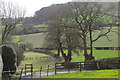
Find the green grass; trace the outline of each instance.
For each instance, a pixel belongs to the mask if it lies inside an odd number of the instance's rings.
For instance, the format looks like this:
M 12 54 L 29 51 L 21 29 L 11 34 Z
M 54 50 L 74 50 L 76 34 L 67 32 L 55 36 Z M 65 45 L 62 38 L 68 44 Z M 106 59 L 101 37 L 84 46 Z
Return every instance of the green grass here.
M 115 33 L 115 32 L 111 32 L 108 34 L 109 40 L 108 39 L 107 37 L 102 37 L 98 39 L 97 41 L 93 43 L 93 45 L 94 47 L 118 47 L 118 38 L 119 37 L 118 34 Z M 94 31 L 94 34 L 93 34 L 93 39 L 95 39 L 98 35 L 101 34 L 101 31 Z M 118 32 L 118 27 L 113 27 L 113 29 L 111 30 Z M 105 30 L 102 33 L 105 33 L 107 30 Z M 108 27 L 105 28 L 107 29 Z M 110 40 L 110 41 L 109 40 Z M 88 43 L 89 43 L 89 42 Z
M 43 57 L 48 56 L 50 55 L 41 54 L 41 53 L 29 52 L 25 52 L 24 54 L 25 58 L 38 57 Z
M 44 24 L 38 24 L 40 25 L 35 25 L 32 27 L 37 28 L 44 27 L 48 27 L 48 25 Z
M 13 38 L 13 42 L 18 42 L 19 40 L 23 42 L 21 43 L 33 43 L 31 44 L 35 47 L 42 47 L 44 41 L 45 33 L 37 33 L 35 34 L 20 35 L 15 35 Z
M 66 73 L 54 75 L 45 77 L 43 78 L 118 78 L 118 69 L 113 69 L 111 70 L 100 70 L 86 71 L 79 72 L 71 73 Z M 120 72 L 120 69 L 119 70 Z
M 118 57 L 118 50 L 93 50 L 93 57 L 94 55 L 96 60 L 105 58 Z M 83 54 L 84 52 L 83 51 L 79 53 L 79 55 L 73 52 L 72 53 L 72 62 L 79 62 L 84 61 L 84 57 Z M 57 50 L 53 50 L 52 52 L 57 53 Z M 64 53 L 67 53 L 67 50 L 64 50 Z M 90 53 L 90 50 L 88 50 L 88 53 Z M 61 53 L 60 56 L 62 56 Z
M 48 65 L 53 66 L 54 66 L 55 63 L 60 61 L 56 60 L 53 60 L 45 58 L 39 58 L 41 57 L 45 57 L 50 55 L 46 55 L 41 53 L 29 52 L 25 52 L 24 55 L 25 56 L 24 61 L 23 59 L 19 67 L 17 68 L 20 69 L 21 69 L 21 66 L 24 67 L 26 63 L 27 64 L 33 64 L 34 71 L 39 71 L 39 70 L 42 65 L 43 68 L 47 68 Z M 37 57 L 37 59 L 27 59 L 30 58 L 34 58 Z
M 80 79 L 79 80 L 98 80 L 100 79 L 98 78 L 103 78 L 99 80 L 113 80 L 115 79 L 110 79 L 111 78 L 118 78 L 119 74 L 117 73 L 120 72 L 120 69 L 113 69 L 111 70 L 100 70 L 86 71 L 78 72 L 70 73 L 66 73 L 58 74 L 50 76 L 42 77 L 43 80 L 51 80 L 49 79 L 53 80 L 57 80 L 57 79 L 61 80 L 65 79 L 66 80 L 70 80 L 68 79 L 73 80 L 78 80 L 77 78 L 82 78 Z M 38 80 L 42 78 L 37 78 L 39 79 L 31 79 L 34 80 Z M 106 78 L 110 78 L 108 79 Z
M 22 40 L 23 43 L 32 43 L 34 47 L 43 47 L 44 39 L 44 38 L 46 34 L 47 33 L 38 33 L 34 34 L 22 35 L 17 36 L 19 35 L 15 36 L 14 37 L 13 42 L 17 42 L 18 40 Z M 94 42 L 93 46 L 96 47 L 118 47 L 118 35 L 116 33 L 112 32 L 111 31 L 108 35 L 110 40 L 112 41 L 108 41 L 107 37 L 102 37 L 98 40 L 95 42 Z M 93 38 L 94 40 L 97 36 L 98 35 L 100 34 L 100 31 L 94 31 Z M 118 32 L 118 28 L 117 27 L 113 27 L 113 30 L 117 32 Z M 88 47 L 89 45 L 89 38 L 87 39 L 88 41 Z M 104 32 L 107 30 L 102 31 Z M 107 26 L 106 28 L 108 28 Z

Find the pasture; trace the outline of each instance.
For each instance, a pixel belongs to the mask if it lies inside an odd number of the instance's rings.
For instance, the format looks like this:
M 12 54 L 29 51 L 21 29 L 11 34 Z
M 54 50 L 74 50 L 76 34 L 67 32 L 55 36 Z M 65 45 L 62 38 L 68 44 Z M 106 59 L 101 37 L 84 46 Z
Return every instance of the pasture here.
M 18 42 L 19 40 L 23 43 L 32 43 L 34 48 L 42 48 L 43 47 L 44 39 L 44 38 L 47 33 L 37 33 L 35 34 L 20 35 L 14 35 L 13 38 L 13 42 Z M 110 32 L 108 35 L 109 39 L 109 41 L 107 37 L 101 37 L 100 39 L 93 43 L 93 46 L 96 47 L 118 47 L 118 36 L 119 38 L 118 34 L 117 34 L 114 32 Z M 94 31 L 93 34 L 93 39 L 94 39 L 102 32 L 100 31 Z M 118 32 L 118 28 L 117 27 L 113 27 L 112 31 L 114 31 Z M 89 38 L 87 38 L 88 41 L 87 42 L 89 47 Z M 103 32 L 104 33 L 106 30 L 103 31 Z
M 44 40 L 44 36 L 45 38 L 46 33 L 35 33 L 37 34 L 33 34 L 21 35 L 13 36 L 13 42 L 17 43 L 19 40 L 23 43 L 30 43 L 34 46 L 32 47 L 42 47 Z
M 49 57 L 49 55 L 46 55 L 41 53 L 29 52 L 25 52 L 24 55 L 25 57 L 23 61 L 22 61 L 20 66 L 23 66 L 23 68 L 26 63 L 29 64 L 34 64 L 32 65 L 36 67 L 34 67 L 35 69 L 38 68 L 39 70 L 40 66 L 47 67 L 49 65 L 55 66 L 54 65 L 55 63 L 60 61 L 56 60 L 55 60 L 51 58 L 52 59 L 40 58 L 41 57 Z M 118 57 L 118 51 L 116 50 L 94 50 L 93 53 L 94 51 L 93 55 L 94 55 L 96 60 L 105 58 Z M 73 53 L 72 55 L 72 62 L 80 62 L 84 61 L 83 51 L 82 53 L 81 51 L 81 54 L 80 52 L 78 56 L 76 53 Z M 37 59 L 29 59 L 32 58 L 36 58 L 37 56 Z M 52 51 L 55 52 L 57 51 Z M 66 50 L 65 52 L 67 52 Z
M 41 53 L 29 52 L 25 52 L 24 55 L 24 61 L 23 59 L 19 67 L 17 68 L 20 69 L 22 68 L 20 67 L 25 67 L 25 64 L 33 64 L 34 71 L 39 71 L 40 67 L 43 66 L 41 67 L 46 68 L 48 65 L 53 66 L 55 66 L 53 65 L 57 62 L 59 62 L 59 61 L 52 58 L 43 58 L 45 57 L 49 57 L 51 56 L 47 55 Z
M 55 78 L 118 78 L 119 74 L 118 73 L 120 70 L 120 69 L 114 69 L 110 70 L 100 70 L 86 71 L 81 72 L 69 73 L 57 74 L 55 75 L 43 77 L 46 78 L 53 78 L 52 80 L 56 79 Z M 103 80 L 105 79 L 101 79 Z M 34 79 L 33 78 L 33 80 L 34 80 Z M 98 80 L 99 79 L 97 79 L 97 80 Z M 107 79 L 107 80 L 108 80 L 109 79 Z
M 116 57 L 120 57 L 120 56 L 119 54 L 118 56 L 119 52 L 118 50 L 93 50 L 93 56 L 94 56 L 96 60 L 106 58 Z M 83 54 L 84 52 L 83 51 L 79 51 L 79 55 L 73 52 L 72 53 L 72 62 L 80 62 L 84 61 L 84 57 Z M 57 50 L 53 50 L 52 52 L 57 53 Z M 67 53 L 67 50 L 64 50 L 65 53 Z M 90 53 L 90 50 L 88 50 L 88 53 Z M 61 53 L 60 56 L 62 56 Z
M 35 25 L 32 27 L 36 28 L 47 27 L 49 26 L 45 24 L 38 24 L 40 25 Z

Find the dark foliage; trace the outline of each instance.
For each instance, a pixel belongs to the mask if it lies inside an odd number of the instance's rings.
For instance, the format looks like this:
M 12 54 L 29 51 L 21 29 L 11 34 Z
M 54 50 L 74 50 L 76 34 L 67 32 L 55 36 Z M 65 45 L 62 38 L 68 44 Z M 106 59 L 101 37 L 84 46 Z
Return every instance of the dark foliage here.
M 14 74 L 16 71 L 16 63 L 15 65 L 16 61 L 16 53 L 14 49 L 8 46 L 2 46 L 2 53 L 3 67 L 3 76 L 7 74 L 9 75 L 10 74 Z M 9 73 L 4 71 L 12 71 Z

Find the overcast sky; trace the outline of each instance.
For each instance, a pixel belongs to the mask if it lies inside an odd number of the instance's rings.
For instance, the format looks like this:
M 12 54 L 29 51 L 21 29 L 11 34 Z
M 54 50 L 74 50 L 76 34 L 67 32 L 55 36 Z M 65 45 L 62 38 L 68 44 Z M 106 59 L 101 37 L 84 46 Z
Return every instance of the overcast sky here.
M 72 1 L 73 0 L 5 0 L 11 2 L 16 3 L 20 6 L 23 6 L 21 7 L 26 9 L 26 16 L 33 16 L 35 11 L 39 10 L 43 7 L 50 6 L 52 4 L 60 3 L 64 3 Z M 77 1 L 120 1 L 118 0 L 74 0 Z
M 70 1 L 72 0 L 7 0 L 5 1 L 9 1 L 15 3 L 16 3 L 20 6 L 22 6 L 22 8 L 26 8 L 26 16 L 33 16 L 35 11 L 39 10 L 43 7 L 50 6 L 52 4 L 61 3 L 65 3 Z

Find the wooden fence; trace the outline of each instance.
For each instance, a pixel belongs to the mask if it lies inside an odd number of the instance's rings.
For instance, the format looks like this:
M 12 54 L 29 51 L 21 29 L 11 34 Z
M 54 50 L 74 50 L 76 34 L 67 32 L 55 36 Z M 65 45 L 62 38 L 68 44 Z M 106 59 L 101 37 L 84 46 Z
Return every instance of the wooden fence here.
M 39 68 L 40 70 L 39 71 L 40 73 L 39 74 L 41 78 L 43 73 L 47 75 L 45 76 L 49 76 L 51 74 L 49 74 L 52 70 L 53 74 L 56 74 L 60 71 L 58 71 L 59 69 L 62 73 L 62 69 L 63 71 L 66 70 L 69 72 L 72 70 L 82 71 L 83 70 L 92 70 L 107 69 L 117 69 L 115 68 L 120 69 L 120 61 L 116 62 L 111 62 L 107 63 L 96 61 L 92 61 L 94 62 L 75 62 L 61 63 L 55 63 L 55 66 L 48 65 L 46 68 L 43 68 L 41 65 Z M 27 73 L 31 73 L 31 78 L 32 78 L 34 74 L 33 71 L 34 73 L 33 66 L 32 64 L 25 64 L 25 76 Z M 23 69 L 22 67 L 20 75 L 19 80 L 21 80 L 23 71 Z
M 60 71 L 66 69 L 67 69 L 69 73 L 71 69 L 72 70 L 76 69 L 77 71 L 88 70 L 97 70 L 110 69 L 120 69 L 120 61 L 114 62 L 108 62 L 110 63 L 106 62 L 108 63 L 104 62 L 106 63 L 97 61 L 94 61 L 90 62 L 77 62 L 63 63 L 55 63 L 55 73 L 56 75 L 59 69 Z
M 29 71 L 31 74 L 31 79 L 33 75 L 33 64 L 25 64 L 25 76 Z
M 84 62 L 72 62 L 68 63 L 55 63 L 55 74 L 57 74 L 57 70 L 62 70 L 63 69 L 68 70 L 69 73 L 71 71 L 69 70 L 75 69 L 81 71 L 83 70 L 84 66 Z

